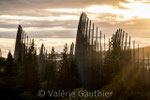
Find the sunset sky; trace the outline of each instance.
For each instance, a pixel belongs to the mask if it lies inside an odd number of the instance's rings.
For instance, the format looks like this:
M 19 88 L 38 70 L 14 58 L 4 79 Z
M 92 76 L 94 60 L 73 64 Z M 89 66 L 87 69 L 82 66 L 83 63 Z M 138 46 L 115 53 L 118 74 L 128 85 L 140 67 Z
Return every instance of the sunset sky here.
M 3 38 L 15 38 L 16 34 L 16 29 L 18 24 L 21 24 L 26 32 L 32 37 L 38 38 L 39 37 L 45 38 L 49 37 L 49 38 L 53 37 L 62 38 L 71 38 L 76 36 L 77 24 L 78 24 L 79 16 L 80 15 L 82 11 L 87 13 L 89 17 L 106 35 L 114 33 L 117 28 L 122 28 L 128 32 L 131 36 L 142 37 L 150 37 L 150 12 L 149 14 L 150 8 L 150 0 L 0 0 L 0 37 Z
M 22 25 L 25 31 L 30 37 L 39 38 L 75 38 L 80 14 L 83 12 L 87 13 L 88 17 L 95 23 L 95 25 L 99 27 L 106 36 L 110 36 L 110 34 L 112 34 L 117 30 L 115 29 L 121 28 L 123 29 L 133 37 L 136 38 L 150 38 L 150 0 L 0 0 L 0 38 L 15 38 L 16 36 L 17 28 L 18 24 Z

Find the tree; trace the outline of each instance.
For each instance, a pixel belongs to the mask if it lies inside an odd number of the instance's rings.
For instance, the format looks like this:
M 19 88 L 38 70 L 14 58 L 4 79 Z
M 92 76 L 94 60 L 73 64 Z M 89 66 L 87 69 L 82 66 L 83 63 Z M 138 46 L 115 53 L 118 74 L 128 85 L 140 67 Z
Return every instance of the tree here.
M 9 51 L 6 61 L 5 75 L 7 88 L 8 90 L 7 91 L 9 96 L 7 97 L 12 97 L 17 96 L 17 92 L 19 91 L 19 72 L 17 64 L 14 62 L 14 59 L 10 51 Z
M 12 69 L 12 67 L 14 64 L 14 60 L 10 51 L 9 51 L 6 61 L 6 74 L 9 75 Z
M 0 74 L 5 72 L 5 67 L 4 69 L 5 63 L 5 59 L 2 57 L 0 57 Z
M 72 89 L 79 88 L 80 86 L 79 77 L 79 73 L 77 64 L 75 60 L 74 60 L 69 63 L 71 63 L 70 66 L 70 72 L 71 76 L 70 74 L 71 78 L 72 82 L 71 80 L 72 83 L 72 87 L 71 85 Z
M 65 90 L 69 90 L 70 84 L 69 85 L 70 81 L 69 77 L 70 79 L 69 74 L 70 74 L 69 69 L 69 62 L 67 54 L 68 54 L 68 49 L 67 44 L 65 44 L 63 52 L 61 54 L 61 59 L 62 59 L 60 63 L 60 67 L 59 78 L 59 82 L 60 88 Z
M 14 88 L 15 87 L 16 87 L 18 79 L 18 77 L 17 77 L 19 72 L 18 68 L 15 62 L 14 63 L 14 59 L 10 51 L 9 50 L 8 56 L 6 60 L 6 73 L 8 81 L 7 79 L 7 81 L 9 86 Z
M 47 82 L 47 89 L 52 89 L 52 90 L 56 89 L 56 85 L 57 87 L 56 82 L 56 62 L 57 64 L 56 59 L 56 53 L 54 49 L 54 47 L 52 47 L 52 50 L 50 55 L 49 56 L 48 65 L 47 63 L 46 70 L 46 75 L 45 75 Z
M 78 87 L 79 85 L 79 80 L 78 82 L 79 77 L 76 63 L 75 61 L 71 61 L 71 62 L 69 61 L 68 48 L 66 43 L 63 51 L 61 55 L 62 55 L 61 65 L 59 66 L 61 66 L 60 70 L 59 81 L 62 89 L 67 90 L 73 90 L 73 89 Z
M 29 48 L 29 51 L 25 59 L 25 64 L 24 79 L 24 85 L 26 90 L 31 90 L 29 91 L 35 92 L 38 88 L 39 84 L 38 75 L 38 65 L 36 51 L 34 45 L 34 40 L 32 40 L 32 42 Z

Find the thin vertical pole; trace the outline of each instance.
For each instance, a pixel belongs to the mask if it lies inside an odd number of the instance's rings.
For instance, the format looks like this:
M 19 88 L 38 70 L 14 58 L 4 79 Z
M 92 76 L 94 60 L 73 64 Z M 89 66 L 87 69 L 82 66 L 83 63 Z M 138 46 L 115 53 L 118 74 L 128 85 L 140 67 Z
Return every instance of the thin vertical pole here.
M 109 41 L 109 54 L 110 52 L 110 45 L 111 47 L 110 41 L 110 37 L 108 43 Z
M 97 43 L 98 33 L 98 27 L 96 27 L 96 51 L 98 49 L 97 45 L 98 41 Z
M 133 42 L 133 61 L 135 65 L 135 39 Z
M 121 45 L 122 39 L 122 28 L 119 33 L 119 45 Z
M 88 40 L 89 45 L 90 44 L 90 40 L 91 34 L 91 21 L 90 19 L 89 31 Z
M 124 46 L 124 39 L 125 31 L 123 31 L 122 39 L 122 43 L 121 46 L 122 44 L 122 49 L 125 49 L 123 48 Z
M 129 36 L 129 49 L 131 49 L 131 36 Z
M 92 35 L 92 46 L 94 45 L 94 41 L 93 43 L 94 39 L 93 41 L 94 35 L 94 24 L 93 22 L 93 26 Z
M 101 40 L 102 36 L 102 32 L 100 30 L 100 53 L 102 50 L 102 44 Z
M 105 33 L 104 35 L 104 57 L 105 55 Z
M 149 77 L 150 79 L 149 74 L 150 76 L 149 69 L 149 53 L 147 53 L 148 60 L 147 64 L 148 62 L 147 70 L 146 68 L 147 72 L 146 71 L 147 75 L 146 73 L 147 76 L 147 83 L 149 86 Z
M 86 43 L 88 39 L 88 30 L 89 18 L 87 18 L 86 31 Z
M 132 55 L 131 42 L 131 36 L 129 36 L 129 47 L 130 59 L 132 62 Z
M 28 48 L 29 42 L 28 39 L 28 35 L 27 37 L 27 50 Z
M 147 58 L 148 67 L 149 69 L 149 53 L 147 53 L 147 54 L 148 60 Z
M 138 69 L 139 67 L 139 43 L 138 45 Z
M 125 45 L 124 50 L 126 50 L 127 44 L 127 40 L 128 34 L 126 33 L 125 41 Z
M 143 69 L 144 67 L 145 61 L 144 57 L 145 59 L 144 54 L 144 48 L 142 48 L 143 60 Z

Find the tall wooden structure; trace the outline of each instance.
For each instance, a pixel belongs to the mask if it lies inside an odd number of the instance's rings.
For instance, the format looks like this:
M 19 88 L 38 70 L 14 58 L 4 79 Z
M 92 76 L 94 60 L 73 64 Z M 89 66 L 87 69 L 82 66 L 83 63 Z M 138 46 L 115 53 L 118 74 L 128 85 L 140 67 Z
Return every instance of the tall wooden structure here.
M 14 57 L 16 61 L 22 59 L 23 61 L 24 56 L 27 51 L 28 47 L 28 37 L 24 31 L 23 30 L 22 26 L 20 25 L 19 24 L 16 38 L 15 50 L 14 53 Z
M 118 29 L 115 34 L 114 33 L 112 37 L 107 43 L 106 40 L 106 35 L 101 32 L 87 16 L 85 13 L 82 13 L 80 17 L 78 27 L 76 39 L 75 52 L 75 59 L 77 62 L 79 70 L 81 83 L 82 83 L 83 87 L 88 88 L 94 89 L 95 88 L 100 88 L 100 84 L 105 84 L 109 80 L 115 75 L 116 71 L 120 70 L 122 68 L 117 68 L 117 66 L 115 66 L 111 68 L 108 67 L 113 65 L 110 64 L 116 63 L 120 59 L 122 66 L 124 63 L 125 65 L 124 60 L 131 62 L 129 63 L 136 62 L 135 51 L 135 40 L 133 43 L 133 50 L 131 47 L 131 37 L 121 29 Z M 93 79 L 96 78 L 98 79 Z M 92 85 L 95 84 L 94 86 Z M 109 75 L 108 73 L 109 71 Z

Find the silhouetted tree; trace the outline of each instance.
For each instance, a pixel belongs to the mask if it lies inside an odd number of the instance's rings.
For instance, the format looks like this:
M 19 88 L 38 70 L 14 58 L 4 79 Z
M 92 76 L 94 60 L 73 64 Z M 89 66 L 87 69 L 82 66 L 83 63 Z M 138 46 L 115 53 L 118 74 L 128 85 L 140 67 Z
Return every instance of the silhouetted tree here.
M 45 75 L 47 82 L 47 89 L 51 89 L 52 90 L 56 89 L 57 84 L 56 83 L 56 62 L 57 64 L 56 59 L 56 53 L 54 49 L 54 47 L 52 47 L 51 53 L 50 53 L 47 66 L 46 67 L 46 75 Z
M 71 60 L 70 71 L 71 74 L 70 74 L 72 81 L 71 80 L 72 83 L 72 87 L 71 85 L 72 89 L 79 88 L 81 85 L 79 79 L 80 75 L 79 77 L 79 72 L 77 64 L 75 60 L 73 60 L 72 62 Z
M 0 74 L 4 74 L 5 70 L 5 58 L 1 57 L 0 58 Z
M 77 87 L 79 86 L 79 80 L 78 82 L 79 77 L 76 63 L 74 62 L 76 61 L 72 61 L 70 65 L 69 59 L 68 50 L 67 44 L 66 43 L 63 51 L 61 55 L 62 55 L 62 58 L 60 67 L 60 71 L 59 80 L 61 87 L 61 89 L 68 90 L 72 90 Z
M 39 85 L 38 74 L 38 67 L 37 58 L 36 51 L 34 45 L 34 40 L 33 40 L 29 48 L 29 51 L 26 57 L 25 61 L 25 65 L 24 78 L 24 85 L 26 90 L 30 90 L 30 91 L 34 92 L 38 89 Z
M 70 82 L 69 77 L 69 62 L 67 54 L 68 54 L 68 48 L 66 43 L 63 51 L 61 55 L 62 61 L 61 59 L 60 66 L 59 77 L 58 81 L 59 79 L 59 85 L 61 89 L 63 89 L 68 90 L 69 88 L 69 80 Z

